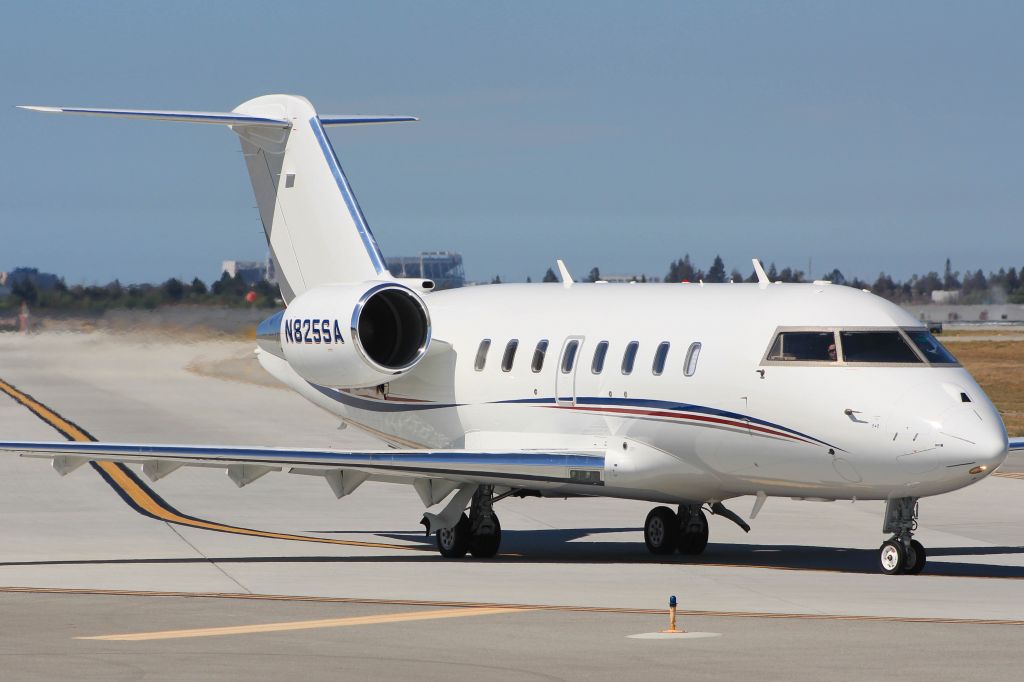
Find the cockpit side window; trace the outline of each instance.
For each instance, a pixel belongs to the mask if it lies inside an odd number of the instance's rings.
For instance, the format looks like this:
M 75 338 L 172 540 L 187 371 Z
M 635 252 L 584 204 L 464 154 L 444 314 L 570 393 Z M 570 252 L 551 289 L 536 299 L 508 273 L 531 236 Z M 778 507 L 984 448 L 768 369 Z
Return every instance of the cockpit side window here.
M 798 361 L 837 362 L 835 333 L 831 331 L 786 331 L 778 334 L 766 359 L 770 361 Z
M 921 360 L 910 347 L 898 331 L 840 331 L 840 337 L 844 362 L 850 363 L 908 363 L 920 364 Z
M 926 330 L 906 330 L 907 335 L 929 362 L 933 364 L 959 364 L 956 359 L 931 333 Z

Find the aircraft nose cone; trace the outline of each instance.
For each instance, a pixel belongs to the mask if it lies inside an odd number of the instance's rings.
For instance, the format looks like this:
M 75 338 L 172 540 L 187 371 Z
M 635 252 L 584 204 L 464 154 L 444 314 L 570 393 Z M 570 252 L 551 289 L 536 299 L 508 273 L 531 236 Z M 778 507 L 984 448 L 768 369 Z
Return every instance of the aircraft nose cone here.
M 966 405 L 951 408 L 940 416 L 940 433 L 946 443 L 944 457 L 948 466 L 972 462 L 972 467 L 986 467 L 978 473 L 990 473 L 1004 461 L 1008 452 L 1008 440 L 1005 429 L 997 414 L 984 418 L 974 409 Z

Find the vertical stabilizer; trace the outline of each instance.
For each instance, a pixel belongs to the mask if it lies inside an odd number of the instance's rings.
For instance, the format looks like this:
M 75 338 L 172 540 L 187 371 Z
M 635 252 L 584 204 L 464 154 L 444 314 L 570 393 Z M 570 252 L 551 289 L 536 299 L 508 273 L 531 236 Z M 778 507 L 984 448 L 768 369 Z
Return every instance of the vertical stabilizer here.
M 268 95 L 248 101 L 235 109 L 234 113 L 291 121 L 290 129 L 235 124 L 231 127 L 239 136 L 259 210 L 284 298 L 288 301 L 308 289 L 325 283 L 391 279 L 378 246 L 368 226 L 316 111 L 306 98 L 287 95 Z
M 51 113 L 147 120 L 229 125 L 239 136 L 282 293 L 287 302 L 308 289 L 324 284 L 392 279 L 323 126 L 415 121 L 414 117 L 353 115 L 320 117 L 306 98 L 289 95 L 267 95 L 247 101 L 231 112 L 119 109 L 84 107 L 21 106 L 25 109 Z

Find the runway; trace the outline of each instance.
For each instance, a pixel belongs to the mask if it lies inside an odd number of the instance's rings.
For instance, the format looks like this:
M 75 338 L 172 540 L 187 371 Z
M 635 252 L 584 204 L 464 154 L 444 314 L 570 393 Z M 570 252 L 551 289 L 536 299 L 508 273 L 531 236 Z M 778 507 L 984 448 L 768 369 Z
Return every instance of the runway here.
M 612 500 L 506 500 L 498 505 L 504 536 L 501 556 L 494 560 L 443 561 L 417 525 L 423 509 L 411 487 L 369 483 L 341 502 L 315 477 L 272 474 L 239 491 L 218 469 L 183 469 L 153 485 L 126 466 L 99 463 L 58 478 L 46 460 L 0 459 L 0 513 L 5 522 L 0 557 L 0 597 L 9 631 L 0 644 L 11 678 L 58 675 L 75 669 L 116 678 L 197 676 L 232 679 L 257 675 L 445 678 L 475 672 L 524 677 L 663 677 L 684 663 L 704 676 L 762 675 L 851 678 L 892 671 L 891 651 L 910 672 L 1014 679 L 1022 661 L 1015 642 L 1024 632 L 1024 482 L 1019 461 L 974 487 L 922 502 L 919 538 L 929 550 L 929 562 L 922 576 L 883 576 L 876 574 L 882 503 L 815 503 L 770 499 L 748 536 L 724 519 L 713 518 L 708 552 L 697 561 L 647 555 L 639 528 L 650 504 Z M 285 390 L 252 380 L 250 344 L 93 333 L 0 336 L 0 420 L 7 438 L 209 443 L 251 445 L 380 447 L 375 439 L 348 428 Z M 678 596 L 687 627 L 723 633 L 720 638 L 679 642 L 629 640 L 625 636 L 665 627 L 664 606 L 670 593 Z M 746 517 L 753 500 L 737 500 L 731 507 Z M 154 638 L 165 632 L 215 634 Z

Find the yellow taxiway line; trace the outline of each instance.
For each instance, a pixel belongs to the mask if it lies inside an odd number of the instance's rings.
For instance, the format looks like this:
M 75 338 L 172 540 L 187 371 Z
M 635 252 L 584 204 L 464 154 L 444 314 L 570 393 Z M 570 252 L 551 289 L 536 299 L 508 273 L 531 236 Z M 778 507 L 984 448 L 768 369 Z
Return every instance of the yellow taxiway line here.
M 395 544 L 347 540 L 273 532 L 233 526 L 185 515 L 169 505 L 125 465 L 113 462 L 92 462 L 93 466 L 124 500 L 139 512 L 157 519 L 176 524 L 220 532 L 267 538 L 368 548 L 434 552 L 433 546 Z M 15 400 L 70 441 L 83 442 L 96 442 L 95 438 L 82 428 L 26 393 L 0 379 L 0 390 Z
M 240 593 L 117 590 L 66 588 L 0 587 L 0 593 L 55 594 L 142 597 L 159 597 L 299 602 L 330 604 L 345 604 L 434 607 L 446 610 L 495 612 L 538 611 L 638 615 L 664 615 L 667 609 L 573 605 L 451 601 L 435 600 L 358 598 L 354 597 L 329 597 Z M 848 614 L 767 612 L 709 610 L 689 610 L 681 609 L 676 612 L 681 616 L 757 619 L 782 619 L 930 624 L 1024 626 L 1024 620 L 1016 619 L 968 618 L 958 617 L 866 615 Z
M 143 641 L 190 638 L 252 634 L 326 628 L 357 626 L 456 618 L 521 612 L 529 609 L 498 607 L 496 608 L 461 608 L 410 612 L 365 616 L 233 626 L 92 636 L 76 637 L 82 640 L 124 641 Z

